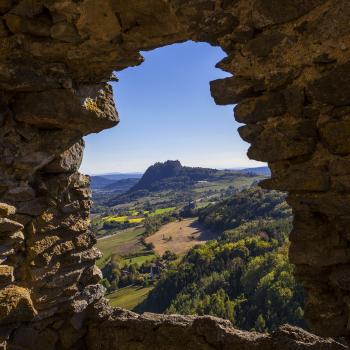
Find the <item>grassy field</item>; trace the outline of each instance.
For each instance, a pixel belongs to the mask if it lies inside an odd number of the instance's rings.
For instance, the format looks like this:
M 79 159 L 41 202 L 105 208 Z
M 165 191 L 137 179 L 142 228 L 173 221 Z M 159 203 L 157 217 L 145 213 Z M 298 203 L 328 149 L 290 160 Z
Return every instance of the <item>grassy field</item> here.
M 103 218 L 104 223 L 105 222 L 109 222 L 114 223 L 112 222 L 121 223 L 129 222 L 132 223 L 141 223 L 144 219 L 143 217 L 139 217 L 135 218 L 128 216 L 110 216 Z
M 167 207 L 169 208 L 164 208 L 156 209 L 155 211 L 148 214 L 150 216 L 155 216 L 164 214 L 169 213 L 175 210 L 177 208 L 173 207 Z
M 234 188 L 239 190 L 244 188 L 247 187 L 251 186 L 252 183 L 258 180 L 262 180 L 264 178 L 261 176 L 252 177 L 242 176 L 238 176 L 232 180 L 221 180 L 213 182 L 208 182 L 198 183 L 195 185 L 194 192 L 199 193 L 203 193 L 210 190 L 215 191 L 227 190 L 230 186 L 233 186 Z
M 145 219 L 143 218 L 134 218 L 127 220 L 131 223 L 140 223 Z
M 117 222 L 122 223 L 126 221 L 127 221 L 128 217 L 129 216 L 109 216 L 103 219 L 105 220 L 103 221 L 108 222 Z
M 200 244 L 212 239 L 216 238 L 216 236 L 208 230 L 203 228 L 197 221 L 196 219 L 183 219 L 185 220 L 172 222 L 161 227 L 157 232 L 146 239 L 146 243 L 153 243 L 155 254 L 163 255 L 166 250 L 170 250 L 178 255 L 185 253 L 195 245 Z
M 135 264 L 141 265 L 145 262 L 147 261 L 151 261 L 152 259 L 156 257 L 156 255 L 152 253 L 151 254 L 136 256 L 138 257 L 128 258 L 124 258 L 122 259 L 122 263 Z
M 148 294 L 152 289 L 153 287 L 130 286 L 122 288 L 106 296 L 110 301 L 111 306 L 124 308 L 130 310 L 132 310 L 146 298 Z
M 97 243 L 97 248 L 103 253 L 103 257 L 97 262 L 98 266 L 102 266 L 110 257 L 113 254 L 121 255 L 125 255 L 135 253 L 144 249 L 143 245 L 139 241 L 144 231 L 144 228 L 131 228 L 127 229 L 108 237 L 99 239 Z
M 211 204 L 211 202 L 209 201 L 199 201 L 201 202 L 196 202 L 196 208 L 199 209 L 203 208 Z
M 151 217 L 159 215 L 161 215 L 172 212 L 177 208 L 175 207 L 168 207 L 164 208 L 161 208 L 157 209 L 152 212 L 144 210 L 145 211 L 140 212 L 135 210 L 131 210 L 129 215 L 123 215 L 119 216 L 111 215 L 101 218 L 103 222 L 111 223 L 115 222 L 116 223 L 123 223 L 127 222 L 134 223 L 141 223 L 145 218 L 145 217 L 141 215 L 146 215 Z M 139 217 L 134 217 L 137 216 Z

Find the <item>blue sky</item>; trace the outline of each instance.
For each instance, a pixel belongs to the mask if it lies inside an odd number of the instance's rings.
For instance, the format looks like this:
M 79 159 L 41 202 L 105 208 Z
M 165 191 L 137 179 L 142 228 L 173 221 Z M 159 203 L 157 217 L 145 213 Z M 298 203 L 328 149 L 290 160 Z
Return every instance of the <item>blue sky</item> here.
M 238 124 L 233 119 L 233 106 L 216 106 L 210 94 L 209 81 L 230 75 L 214 67 L 225 55 L 222 50 L 204 43 L 185 42 L 142 53 L 146 60 L 141 66 L 130 68 L 117 73 L 119 83 L 112 83 L 117 108 L 121 121 L 117 127 L 85 137 L 86 147 L 81 172 L 89 174 L 95 174 L 111 172 L 134 172 L 143 171 L 150 165 L 158 161 L 179 159 L 184 165 L 221 168 L 249 167 L 259 166 L 263 163 L 251 161 L 246 156 L 248 144 L 242 141 L 237 132 Z

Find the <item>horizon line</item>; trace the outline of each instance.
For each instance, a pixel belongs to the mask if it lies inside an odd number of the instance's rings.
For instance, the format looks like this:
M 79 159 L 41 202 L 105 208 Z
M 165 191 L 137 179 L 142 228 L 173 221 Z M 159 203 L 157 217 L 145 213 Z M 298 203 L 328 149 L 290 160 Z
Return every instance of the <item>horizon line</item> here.
M 90 176 L 115 175 L 123 175 L 130 174 L 137 175 L 144 174 L 149 167 L 142 171 L 117 171 L 113 172 L 93 173 L 88 173 L 86 174 Z M 235 170 L 252 169 L 268 167 L 267 163 L 266 165 L 257 166 L 249 167 L 234 167 L 230 168 L 226 167 L 207 167 L 193 166 L 191 167 L 202 168 L 206 168 L 220 170 Z

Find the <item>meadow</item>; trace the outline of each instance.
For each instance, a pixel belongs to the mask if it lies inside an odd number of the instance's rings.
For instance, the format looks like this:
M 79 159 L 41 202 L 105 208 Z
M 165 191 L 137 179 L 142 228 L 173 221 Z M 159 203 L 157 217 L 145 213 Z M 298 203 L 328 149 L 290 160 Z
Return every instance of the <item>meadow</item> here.
M 185 219 L 169 223 L 163 226 L 154 234 L 146 238 L 146 243 L 152 243 L 154 247 L 154 252 L 161 256 L 168 250 L 178 255 L 184 254 L 194 246 L 198 244 L 202 244 L 209 240 L 217 238 L 214 234 L 200 225 L 196 219 L 190 218 L 192 219 Z
M 145 250 L 140 240 L 144 232 L 144 228 L 136 227 L 138 228 L 130 228 L 119 232 L 110 236 L 100 238 L 97 242 L 97 248 L 103 253 L 103 257 L 97 261 L 97 265 L 100 267 L 104 265 L 110 258 L 114 254 L 121 256 L 138 253 Z
M 141 210 L 143 211 L 132 210 L 127 214 L 129 215 L 109 215 L 101 218 L 102 222 L 113 223 L 127 223 L 127 222 L 132 224 L 135 223 L 142 223 L 145 219 L 145 217 L 153 217 L 155 216 L 167 214 L 172 212 L 176 210 L 176 207 L 167 207 L 163 208 L 159 208 L 154 210 L 155 211 Z
M 110 301 L 110 305 L 114 307 L 120 307 L 125 309 L 132 310 L 140 303 L 147 298 L 148 294 L 154 287 L 131 286 L 121 288 L 110 294 L 106 296 Z

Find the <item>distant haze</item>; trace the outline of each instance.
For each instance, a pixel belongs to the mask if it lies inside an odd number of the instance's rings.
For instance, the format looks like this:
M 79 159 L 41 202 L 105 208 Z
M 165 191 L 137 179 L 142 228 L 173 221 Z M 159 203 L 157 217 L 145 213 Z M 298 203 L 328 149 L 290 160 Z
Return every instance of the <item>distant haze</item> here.
M 115 96 L 115 100 L 121 121 L 117 127 L 86 137 L 86 148 L 81 171 L 88 174 L 144 172 L 151 164 L 172 159 L 177 159 L 187 166 L 218 168 L 243 168 L 261 166 L 265 164 L 249 160 L 246 155 L 248 144 L 241 140 L 237 131 L 239 124 L 233 120 L 233 106 L 216 106 L 210 94 L 209 81 L 229 76 L 224 72 L 214 67 L 225 55 L 222 50 L 203 43 L 186 42 L 161 48 L 156 50 L 144 53 L 145 61 L 141 66 L 127 69 L 117 74 L 120 81 L 112 84 Z
M 100 176 L 107 179 L 116 180 L 130 178 L 140 178 L 148 167 L 143 171 L 131 172 L 124 172 L 92 173 L 88 173 L 88 175 L 95 176 Z M 212 169 L 225 170 L 239 170 L 246 173 L 247 172 L 251 172 L 265 174 L 270 174 L 270 171 L 267 165 L 266 166 L 258 167 L 247 167 L 249 168 L 241 167 L 226 168 L 216 167 L 208 167 Z M 185 164 L 184 166 L 192 167 L 196 167 L 196 165 L 187 165 Z

